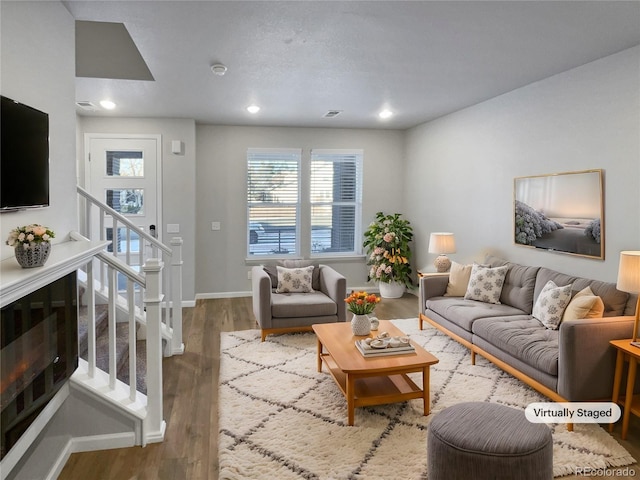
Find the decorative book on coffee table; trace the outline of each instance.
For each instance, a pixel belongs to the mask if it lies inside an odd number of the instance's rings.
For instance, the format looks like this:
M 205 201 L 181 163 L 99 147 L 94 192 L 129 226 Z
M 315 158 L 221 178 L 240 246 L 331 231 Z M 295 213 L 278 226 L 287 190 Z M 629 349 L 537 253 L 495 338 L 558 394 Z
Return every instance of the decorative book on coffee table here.
M 366 340 L 356 340 L 355 344 L 360 353 L 365 357 L 373 357 L 404 354 L 415 353 L 415 348 L 409 343 L 404 343 L 398 346 L 392 346 L 390 342 L 388 341 L 376 347 L 372 346 L 371 343 L 367 343 Z

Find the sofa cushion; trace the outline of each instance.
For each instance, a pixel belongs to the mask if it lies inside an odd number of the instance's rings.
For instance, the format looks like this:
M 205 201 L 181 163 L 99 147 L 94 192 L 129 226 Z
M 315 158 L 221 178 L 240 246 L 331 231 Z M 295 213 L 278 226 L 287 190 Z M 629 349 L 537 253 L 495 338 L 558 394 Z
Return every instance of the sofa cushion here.
M 509 305 L 486 303 L 473 300 L 468 300 L 458 297 L 435 297 L 426 301 L 426 308 L 433 311 L 469 332 L 474 321 L 480 318 L 493 317 L 504 315 L 505 316 L 521 315 L 526 313 Z
M 571 285 L 568 285 L 559 287 L 550 279 L 540 293 L 533 308 L 533 317 L 540 321 L 546 328 L 557 330 L 563 317 L 564 311 L 568 304 L 571 298 Z
M 472 329 L 473 333 L 487 342 L 517 358 L 527 364 L 548 374 L 556 376 L 558 372 L 558 330 L 550 330 L 541 325 L 539 321 L 529 315 L 523 315 L 504 319 L 504 317 L 479 319 L 474 322 Z
M 310 293 L 272 294 L 271 299 L 272 304 L 271 308 L 272 316 L 280 318 L 295 317 L 307 317 L 333 315 L 337 315 L 337 304 L 321 292 Z
M 508 268 L 507 266 L 495 267 L 496 268 L 487 267 L 474 263 L 472 269 L 468 287 L 464 298 L 470 300 L 475 300 L 488 303 L 500 304 L 500 297 L 505 278 Z
M 566 308 L 562 319 L 563 321 L 590 318 L 601 318 L 604 312 L 604 304 L 599 296 L 594 295 L 590 287 L 587 286 L 573 297 Z
M 527 266 L 509 262 L 494 256 L 488 256 L 485 262 L 492 267 L 504 266 L 508 266 L 508 270 L 504 282 L 500 298 L 500 302 L 513 306 L 529 314 L 532 312 L 535 285 L 537 273 L 540 267 L 534 266 Z
M 312 277 L 314 266 L 295 268 L 288 268 L 277 266 L 278 278 L 276 293 L 310 293 L 314 291 L 312 287 Z
M 445 296 L 452 296 L 463 297 L 466 293 L 472 269 L 472 265 L 462 265 L 452 260 L 452 263 L 449 275 L 449 279 Z
M 604 304 L 604 317 L 611 316 L 619 316 L 624 314 L 626 304 L 629 298 L 629 294 L 616 289 L 615 283 L 604 282 L 600 281 L 566 275 L 550 269 L 543 267 L 538 270 L 534 295 L 536 299 L 541 290 L 548 280 L 552 280 L 558 285 L 562 285 L 573 284 L 573 290 L 577 292 L 588 286 L 592 289 L 593 293 L 601 298 Z

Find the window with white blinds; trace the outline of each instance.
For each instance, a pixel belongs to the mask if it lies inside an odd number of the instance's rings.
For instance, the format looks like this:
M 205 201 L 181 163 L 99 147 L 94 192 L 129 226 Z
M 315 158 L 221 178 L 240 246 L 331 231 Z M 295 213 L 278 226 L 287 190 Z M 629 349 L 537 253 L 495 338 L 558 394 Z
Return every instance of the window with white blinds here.
M 301 149 L 249 149 L 247 153 L 247 186 L 248 252 L 249 256 L 268 256 L 299 255 L 300 195 L 300 173 Z
M 361 252 L 360 230 L 361 220 L 362 185 L 362 150 L 336 150 L 314 149 L 311 153 L 310 184 L 311 252 L 313 254 L 331 253 L 346 254 L 356 254 Z
M 301 149 L 264 149 L 250 148 L 247 153 L 247 220 L 247 241 L 249 258 L 272 256 L 298 256 L 332 254 L 344 255 L 361 253 L 361 209 L 362 187 L 362 150 L 312 150 L 310 157 L 303 162 Z M 305 182 L 301 177 L 304 171 Z

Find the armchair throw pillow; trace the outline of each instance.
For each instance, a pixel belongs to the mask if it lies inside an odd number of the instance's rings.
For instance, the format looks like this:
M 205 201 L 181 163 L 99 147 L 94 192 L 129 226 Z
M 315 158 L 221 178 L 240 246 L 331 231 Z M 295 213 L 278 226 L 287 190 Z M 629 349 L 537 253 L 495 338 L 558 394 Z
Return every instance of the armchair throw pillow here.
M 532 316 L 543 324 L 546 328 L 554 330 L 558 329 L 563 318 L 564 312 L 571 298 L 571 284 L 559 288 L 551 279 L 545 285 L 539 295 L 533 308 Z
M 504 279 L 508 270 L 508 265 L 493 268 L 474 263 L 472 267 L 468 286 L 464 298 L 467 299 L 479 301 L 486 303 L 500 304 L 500 297 L 504 283 Z
M 595 295 L 589 286 L 587 286 L 573 297 L 566 308 L 561 321 L 589 318 L 601 318 L 604 313 L 604 304 L 601 298 Z
M 310 293 L 314 291 L 312 287 L 312 278 L 314 266 L 295 268 L 288 268 L 277 266 L 277 273 L 278 279 L 276 293 Z

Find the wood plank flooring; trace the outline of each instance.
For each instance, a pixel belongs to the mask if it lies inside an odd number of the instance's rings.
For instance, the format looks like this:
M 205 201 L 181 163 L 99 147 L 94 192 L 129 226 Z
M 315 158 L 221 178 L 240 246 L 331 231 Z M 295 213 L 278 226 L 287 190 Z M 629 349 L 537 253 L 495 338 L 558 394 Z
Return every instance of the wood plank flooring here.
M 63 480 L 216 480 L 218 476 L 217 440 L 218 436 L 218 384 L 220 349 L 219 337 L 221 331 L 232 331 L 256 328 L 249 297 L 227 299 L 199 300 L 194 308 L 185 308 L 183 312 L 185 353 L 181 356 L 175 356 L 163 360 L 164 396 L 164 417 L 167 423 L 167 428 L 164 442 L 143 447 L 136 447 L 72 454 L 58 479 Z M 380 318 L 404 318 L 417 317 L 418 306 L 416 296 L 406 293 L 403 298 L 391 300 L 385 299 L 376 307 L 376 315 Z M 627 441 L 620 441 L 620 426 L 615 429 L 614 436 L 636 459 L 640 459 L 640 421 L 633 417 Z M 615 476 L 619 479 L 640 479 L 640 466 L 636 464 L 630 467 L 635 472 L 635 476 Z M 601 478 L 580 476 L 562 478 Z

